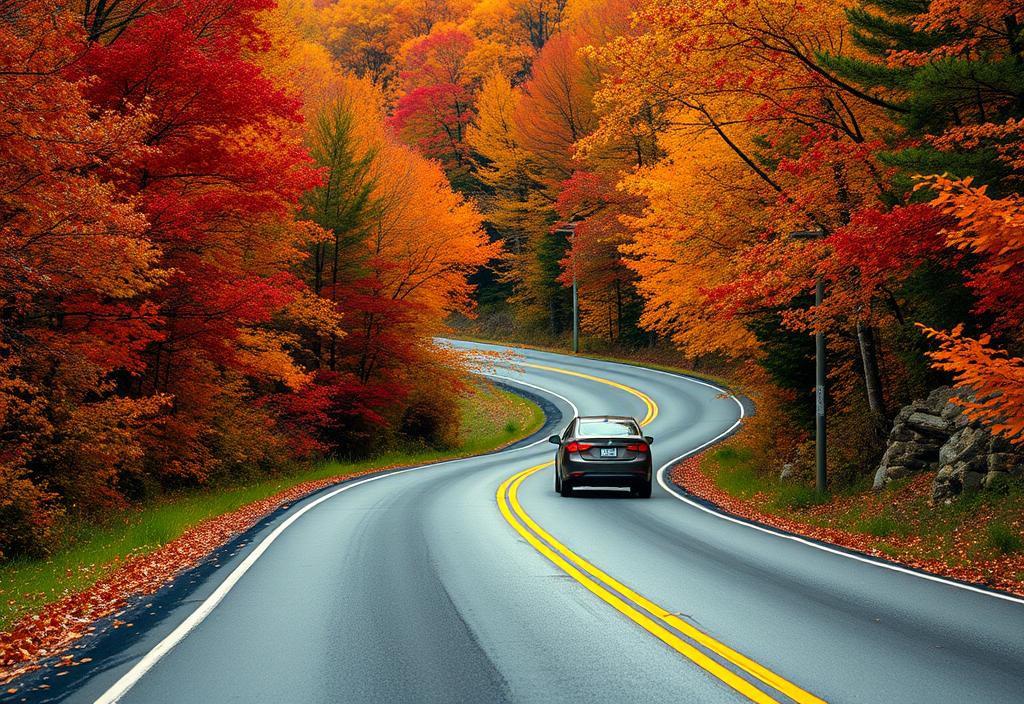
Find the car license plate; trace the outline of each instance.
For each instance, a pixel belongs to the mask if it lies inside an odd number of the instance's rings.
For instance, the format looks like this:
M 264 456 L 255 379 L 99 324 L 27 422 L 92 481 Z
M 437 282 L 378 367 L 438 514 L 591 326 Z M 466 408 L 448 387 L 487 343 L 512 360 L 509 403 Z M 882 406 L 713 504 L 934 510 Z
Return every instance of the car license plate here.
M 617 454 L 617 449 L 613 447 L 614 448 L 601 448 L 600 457 L 615 457 Z

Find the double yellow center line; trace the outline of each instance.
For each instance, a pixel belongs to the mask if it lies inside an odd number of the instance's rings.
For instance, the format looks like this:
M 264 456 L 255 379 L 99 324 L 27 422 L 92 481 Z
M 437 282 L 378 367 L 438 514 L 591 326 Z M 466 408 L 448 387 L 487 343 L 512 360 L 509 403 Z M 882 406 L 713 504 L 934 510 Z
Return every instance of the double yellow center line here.
M 611 380 L 579 372 L 531 363 L 520 363 L 519 366 L 527 367 L 585 379 L 607 385 L 619 389 L 637 397 L 646 405 L 646 416 L 640 421 L 641 425 L 647 425 L 655 419 L 659 412 L 657 404 L 647 395 L 636 389 Z
M 789 701 L 805 704 L 823 704 L 823 700 L 808 692 L 686 622 L 670 611 L 660 606 L 621 583 L 575 553 L 543 529 L 523 508 L 518 499 L 518 489 L 529 476 L 554 464 L 548 461 L 516 473 L 501 484 L 496 495 L 500 512 L 513 529 L 536 550 L 584 587 L 664 643 L 752 701 L 767 704 Z M 647 414 L 642 422 L 646 425 L 658 415 L 657 405 L 646 394 L 612 381 L 576 372 L 526 363 L 530 367 L 585 378 L 619 388 L 641 398 L 647 407 Z

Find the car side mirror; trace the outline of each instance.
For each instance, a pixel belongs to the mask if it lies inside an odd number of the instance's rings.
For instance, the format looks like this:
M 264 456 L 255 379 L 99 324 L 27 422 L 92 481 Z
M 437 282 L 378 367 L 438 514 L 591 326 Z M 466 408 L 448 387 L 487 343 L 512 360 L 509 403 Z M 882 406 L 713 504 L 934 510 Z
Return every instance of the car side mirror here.
M 561 445 L 561 439 L 559 435 L 553 435 L 548 438 L 548 442 L 553 443 L 551 444 Z
M 644 439 L 647 444 L 650 445 L 654 443 L 654 438 L 650 436 L 645 436 Z

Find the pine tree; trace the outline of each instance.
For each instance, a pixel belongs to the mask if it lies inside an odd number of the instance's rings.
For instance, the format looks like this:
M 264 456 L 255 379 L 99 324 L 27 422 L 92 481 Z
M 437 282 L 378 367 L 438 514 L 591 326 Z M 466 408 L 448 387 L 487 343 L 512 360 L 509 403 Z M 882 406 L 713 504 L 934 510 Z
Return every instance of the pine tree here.
M 362 240 L 380 204 L 373 196 L 376 182 L 371 170 L 378 151 L 371 146 L 360 153 L 355 133 L 356 118 L 349 99 L 342 97 L 327 107 L 318 115 L 312 134 L 310 151 L 317 164 L 325 169 L 324 184 L 310 191 L 305 201 L 315 223 L 329 233 L 329 239 L 314 244 L 312 286 L 313 292 L 335 301 L 340 277 L 356 275 L 359 262 L 350 255 L 353 247 Z M 336 368 L 337 340 L 333 335 L 325 351 L 319 338 L 313 345 L 318 365 Z M 328 359 L 322 359 L 326 352 Z
M 949 6 L 934 10 L 930 0 L 863 0 L 861 4 L 846 11 L 854 44 L 859 48 L 861 56 L 818 54 L 822 66 L 886 104 L 915 145 L 887 153 L 884 160 L 908 174 L 941 173 L 975 177 L 975 181 L 997 185 L 1012 171 L 999 157 L 1001 137 L 986 133 L 985 127 L 1024 117 L 1024 39 L 1011 11 L 1001 17 L 995 1 L 984 13 L 967 8 L 950 10 Z M 950 132 L 955 136 L 940 143 L 934 139 Z

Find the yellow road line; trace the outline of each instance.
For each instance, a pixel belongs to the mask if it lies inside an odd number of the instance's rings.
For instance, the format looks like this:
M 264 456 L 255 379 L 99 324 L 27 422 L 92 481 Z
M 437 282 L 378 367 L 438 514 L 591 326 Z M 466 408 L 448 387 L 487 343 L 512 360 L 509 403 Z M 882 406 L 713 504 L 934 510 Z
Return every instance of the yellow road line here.
M 522 526 L 512 513 L 505 498 L 504 493 L 514 479 L 526 479 L 521 473 L 507 479 L 498 490 L 499 509 L 505 518 L 528 543 L 590 591 L 638 624 L 643 628 L 698 665 L 753 701 L 763 704 L 778 704 L 777 700 L 771 697 L 697 649 L 590 578 L 548 547 Z M 539 468 L 532 468 L 526 472 L 531 473 Z
M 520 363 L 521 366 L 559 373 L 566 375 L 575 376 L 611 386 L 619 389 L 638 397 L 645 404 L 647 411 L 646 416 L 641 421 L 641 425 L 647 425 L 657 417 L 658 413 L 658 406 L 649 396 L 638 390 L 616 382 L 587 374 L 579 372 L 553 367 L 530 363 Z
M 720 642 L 681 619 L 673 613 L 649 600 L 610 576 L 572 551 L 539 526 L 522 507 L 518 499 L 518 486 L 530 475 L 554 464 L 550 462 L 530 468 L 511 477 L 507 485 L 506 493 L 512 512 L 542 540 L 591 576 L 617 592 L 630 601 L 658 617 L 662 621 L 791 699 L 802 704 L 821 704 L 823 700 L 804 690 L 751 659 Z
M 508 478 L 498 489 L 497 497 L 500 511 L 510 525 L 536 549 L 588 589 L 674 649 L 753 701 L 772 702 L 776 701 L 744 679 L 707 656 L 622 599 L 620 595 L 654 615 L 663 622 L 799 704 L 825 704 L 823 700 L 797 686 L 751 659 L 720 642 L 619 582 L 566 547 L 537 524 L 524 510 L 518 500 L 518 486 L 530 475 L 553 464 L 549 462 L 522 471 Z M 646 394 L 622 384 L 590 375 L 542 365 L 526 364 L 526 366 L 588 379 L 615 387 L 639 397 L 647 406 L 647 414 L 640 424 L 646 425 L 658 415 L 658 405 Z M 617 591 L 619 596 L 607 590 L 605 586 Z

